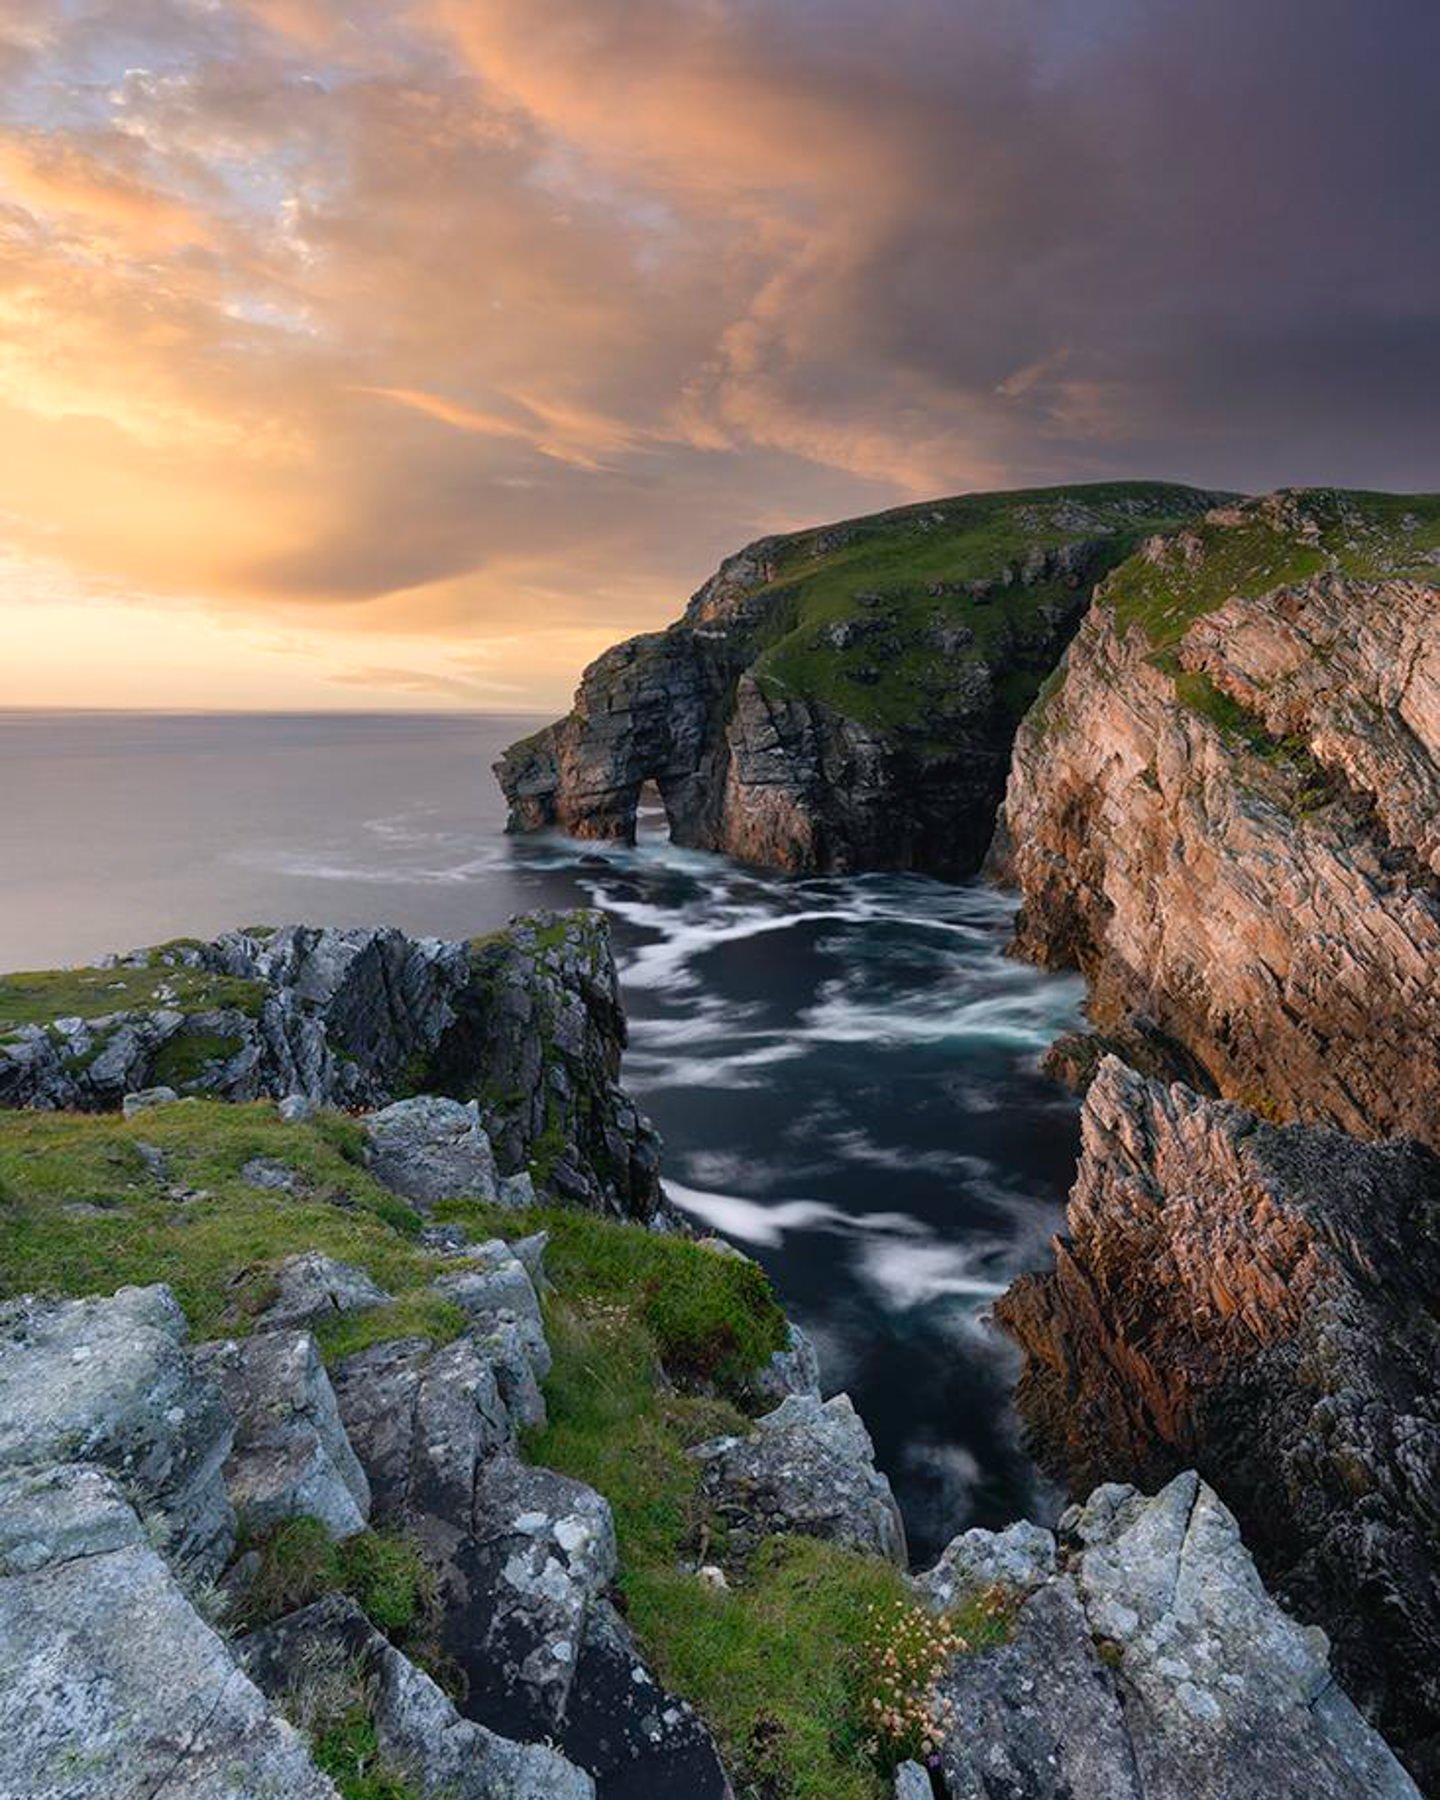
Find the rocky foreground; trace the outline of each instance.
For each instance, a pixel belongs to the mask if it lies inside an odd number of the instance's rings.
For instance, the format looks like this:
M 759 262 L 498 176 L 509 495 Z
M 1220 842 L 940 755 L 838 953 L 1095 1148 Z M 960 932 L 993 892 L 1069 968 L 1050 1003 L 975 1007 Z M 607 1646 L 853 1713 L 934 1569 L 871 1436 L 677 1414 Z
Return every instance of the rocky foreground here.
M 348 1108 L 380 1106 L 421 1092 L 471 1103 L 499 1177 L 532 1175 L 542 1192 L 626 1216 L 650 1219 L 661 1204 L 657 1137 L 618 1084 L 626 1027 L 606 920 L 598 913 L 519 917 L 508 929 L 466 943 L 411 938 L 396 929 L 254 928 L 208 942 L 185 940 L 116 957 L 95 968 L 0 976 L 0 1106 L 89 1111 L 120 1107 L 126 1095 L 151 1091 L 243 1101 L 264 1097 Z
M 743 861 L 789 871 L 913 868 L 950 876 L 974 873 L 990 841 L 1016 726 L 1077 626 L 1096 582 L 1151 532 L 1181 524 L 1217 497 L 1163 484 L 1123 483 L 946 500 L 755 543 L 728 559 L 692 599 L 681 622 L 611 649 L 585 672 L 571 715 L 508 750 L 497 770 L 517 832 L 554 827 L 578 837 L 633 842 L 641 788 L 655 782 L 676 844 L 723 851 Z

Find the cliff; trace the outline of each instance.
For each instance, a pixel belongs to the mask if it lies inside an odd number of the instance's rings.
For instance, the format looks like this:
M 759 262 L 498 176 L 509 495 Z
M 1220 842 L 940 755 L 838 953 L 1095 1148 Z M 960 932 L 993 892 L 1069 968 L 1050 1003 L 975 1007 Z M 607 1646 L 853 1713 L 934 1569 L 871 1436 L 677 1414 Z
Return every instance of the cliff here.
M 675 842 L 790 871 L 913 868 L 955 877 L 976 871 L 991 837 L 1016 727 L 1077 626 L 1096 581 L 1150 533 L 1177 526 L 1216 499 L 1185 488 L 1135 483 L 972 496 L 930 503 L 752 544 L 724 563 L 673 626 L 612 648 L 585 671 L 571 714 L 509 750 L 496 769 L 516 832 L 555 827 L 578 837 L 633 841 L 640 789 L 656 783 Z
M 1084 1104 L 1082 1159 L 1053 1273 L 1021 1277 L 995 1309 L 1027 1357 L 1017 1396 L 1037 1454 L 1079 1494 L 1099 1478 L 1152 1484 L 1194 1466 L 1235 1511 L 1263 1572 L 1300 1616 L 1326 1625 L 1349 1689 L 1429 1782 L 1440 1778 L 1440 1578 L 1434 1558 L 1440 1515 L 1440 1157 L 1415 1142 L 1363 1143 L 1327 1128 L 1269 1125 L 1241 1107 L 1142 1079 L 1112 1057 L 1103 1063 Z
M 626 1028 L 606 920 L 596 912 L 517 917 L 506 930 L 463 943 L 411 938 L 393 928 L 250 928 L 207 942 L 184 940 L 110 959 L 96 967 L 0 975 L 0 1105 L 67 1111 L 108 1109 L 147 1089 L 241 1101 L 269 1096 L 343 1107 L 377 1107 L 422 1091 L 475 1103 L 502 1175 L 528 1173 L 541 1191 L 607 1211 L 649 1219 L 661 1204 L 656 1134 L 618 1084 Z
M 1021 888 L 1018 949 L 1050 966 L 1078 966 L 1092 983 L 1091 1018 L 1125 1053 L 1172 1071 L 1272 1116 L 1324 1121 L 1361 1135 L 1405 1132 L 1440 1144 L 1440 500 L 1298 490 L 1218 510 L 1168 538 L 1154 540 L 1105 581 L 1059 672 L 1018 732 L 994 866 Z

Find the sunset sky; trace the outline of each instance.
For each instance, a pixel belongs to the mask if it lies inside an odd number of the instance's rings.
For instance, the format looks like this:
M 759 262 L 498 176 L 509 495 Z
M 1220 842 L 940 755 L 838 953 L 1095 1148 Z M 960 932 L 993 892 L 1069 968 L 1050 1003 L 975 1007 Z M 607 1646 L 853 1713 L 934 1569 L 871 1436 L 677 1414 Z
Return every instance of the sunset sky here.
M 722 554 L 760 533 L 965 488 L 1139 474 L 1250 488 L 1297 482 L 1440 488 L 1440 4 L 1427 0 L 409 0 L 0 0 L 0 705 L 555 708 L 606 643 L 670 618 Z

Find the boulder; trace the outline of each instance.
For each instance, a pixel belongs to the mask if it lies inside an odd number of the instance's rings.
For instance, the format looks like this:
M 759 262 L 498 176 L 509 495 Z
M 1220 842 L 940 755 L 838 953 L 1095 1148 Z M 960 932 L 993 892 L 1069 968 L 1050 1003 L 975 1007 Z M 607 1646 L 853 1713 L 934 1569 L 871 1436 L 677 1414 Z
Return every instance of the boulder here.
M 178 1101 L 180 1097 L 179 1093 L 171 1087 L 162 1085 L 124 1094 L 121 1104 L 122 1114 L 126 1119 L 130 1119 L 147 1110 Z
M 331 1385 L 313 1338 L 306 1332 L 268 1331 L 239 1342 L 227 1341 L 203 1345 L 196 1351 L 196 1365 L 218 1383 L 236 1419 L 235 1441 L 223 1473 L 230 1496 L 245 1529 L 260 1532 L 291 1518 L 317 1518 L 338 1539 L 363 1530 L 369 1514 L 371 1497 L 367 1478 L 346 1436 Z
M 702 1492 L 728 1528 L 732 1546 L 743 1556 L 768 1534 L 789 1533 L 811 1536 L 884 1557 L 903 1567 L 906 1560 L 904 1527 L 888 1481 L 875 1467 L 873 1445 L 848 1396 L 841 1394 L 823 1403 L 813 1395 L 793 1395 L 756 1423 L 752 1436 L 717 1438 L 691 1452 L 702 1462 Z
M 113 1476 L 94 1466 L 6 1471 L 0 1478 L 0 1792 L 17 1800 L 115 1800 L 182 1795 L 194 1800 L 338 1800 L 334 1786 L 314 1766 L 303 1742 L 237 1667 L 222 1639 L 201 1619 L 156 1550 Z
M 202 1578 L 217 1575 L 233 1547 L 235 1520 L 221 1472 L 235 1432 L 230 1411 L 216 1384 L 197 1372 L 185 1350 L 186 1323 L 168 1287 L 122 1288 L 113 1297 L 58 1301 L 23 1298 L 0 1306 L 0 1470 L 74 1460 L 100 1464 L 114 1472 L 147 1515 L 154 1515 L 171 1555 Z
M 499 1199 L 498 1175 L 491 1144 L 480 1122 L 478 1105 L 437 1096 L 420 1096 L 399 1101 L 365 1119 L 366 1165 L 377 1179 L 397 1193 L 423 1207 L 447 1198 L 471 1198 L 491 1203 Z
M 347 1597 L 331 1596 L 246 1638 L 239 1647 L 240 1658 L 252 1677 L 274 1701 L 301 1718 L 323 1700 L 326 1686 L 348 1684 L 366 1697 L 382 1766 L 402 1773 L 410 1788 L 426 1800 L 593 1800 L 595 1785 L 588 1775 L 547 1746 L 511 1741 L 460 1715 L 441 1689 L 372 1627 L 362 1611 Z
M 750 1377 L 750 1387 L 756 1399 L 776 1406 L 792 1394 L 820 1399 L 820 1376 L 818 1355 L 811 1340 L 799 1325 L 789 1321 L 787 1347 L 773 1353 L 768 1362 Z
M 1045 1575 L 1018 1606 L 1007 1642 L 951 1660 L 939 1696 L 954 1712 L 940 1757 L 946 1792 L 955 1800 L 1230 1800 L 1238 1796 L 1305 1795 L 1317 1800 L 1417 1800 L 1418 1791 L 1378 1735 L 1366 1725 L 1329 1673 L 1325 1634 L 1297 1624 L 1268 1597 L 1228 1510 L 1193 1472 L 1183 1473 L 1152 1499 L 1120 1486 L 1102 1487 L 1062 1522 L 1068 1566 Z M 1009 1556 L 999 1545 L 987 1556 L 974 1532 L 967 1534 L 971 1562 L 987 1575 Z M 934 1605 L 948 1604 L 949 1585 L 926 1577 L 919 1586 Z M 1056 1565 L 1052 1556 L 1027 1557 L 1026 1581 Z M 952 1572 L 963 1561 L 946 1553 Z
M 311 1326 L 338 1314 L 361 1311 L 388 1303 L 391 1298 L 365 1271 L 318 1252 L 306 1252 L 283 1260 L 274 1271 L 276 1297 L 255 1321 L 257 1331 L 290 1330 Z

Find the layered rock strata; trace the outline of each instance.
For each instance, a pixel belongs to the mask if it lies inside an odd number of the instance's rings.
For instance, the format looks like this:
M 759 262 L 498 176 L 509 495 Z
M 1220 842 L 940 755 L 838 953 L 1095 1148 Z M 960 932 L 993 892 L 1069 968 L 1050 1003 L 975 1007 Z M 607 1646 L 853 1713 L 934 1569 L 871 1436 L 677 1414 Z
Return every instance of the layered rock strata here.
M 1143 1079 L 1112 1058 L 1104 1061 L 1084 1104 L 1082 1159 L 1053 1273 L 1022 1277 L 995 1309 L 1026 1354 L 1018 1400 L 1040 1458 L 1081 1494 L 1096 1480 L 1123 1477 L 1148 1485 L 1193 1465 L 1234 1508 L 1265 1575 L 1300 1616 L 1326 1625 L 1348 1688 L 1428 1781 L 1440 1779 L 1440 1575 L 1434 1554 L 1440 1530 L 1440 1157 L 1415 1142 L 1363 1143 L 1326 1128 L 1269 1125 L 1242 1107 Z
M 676 844 L 723 851 L 747 862 L 790 871 L 914 868 L 952 876 L 974 872 L 989 842 L 1017 722 L 1074 631 L 1094 583 L 1148 532 L 1176 524 L 1216 498 L 1146 483 L 949 499 L 750 545 L 725 561 L 671 628 L 616 646 L 585 671 L 571 715 L 508 750 L 496 771 L 509 801 L 511 830 L 559 829 L 579 837 L 634 841 L 640 791 L 655 782 Z
M 1091 1014 L 1103 1034 L 1170 1054 L 1168 1067 L 1268 1115 L 1326 1122 L 1365 1136 L 1404 1132 L 1440 1145 L 1440 502 L 1426 499 L 1300 491 L 1216 511 L 1171 538 L 1154 540 L 1102 585 L 1061 674 L 1019 731 L 994 865 L 1021 888 L 1020 951 L 1053 966 L 1079 966 L 1092 984 Z

